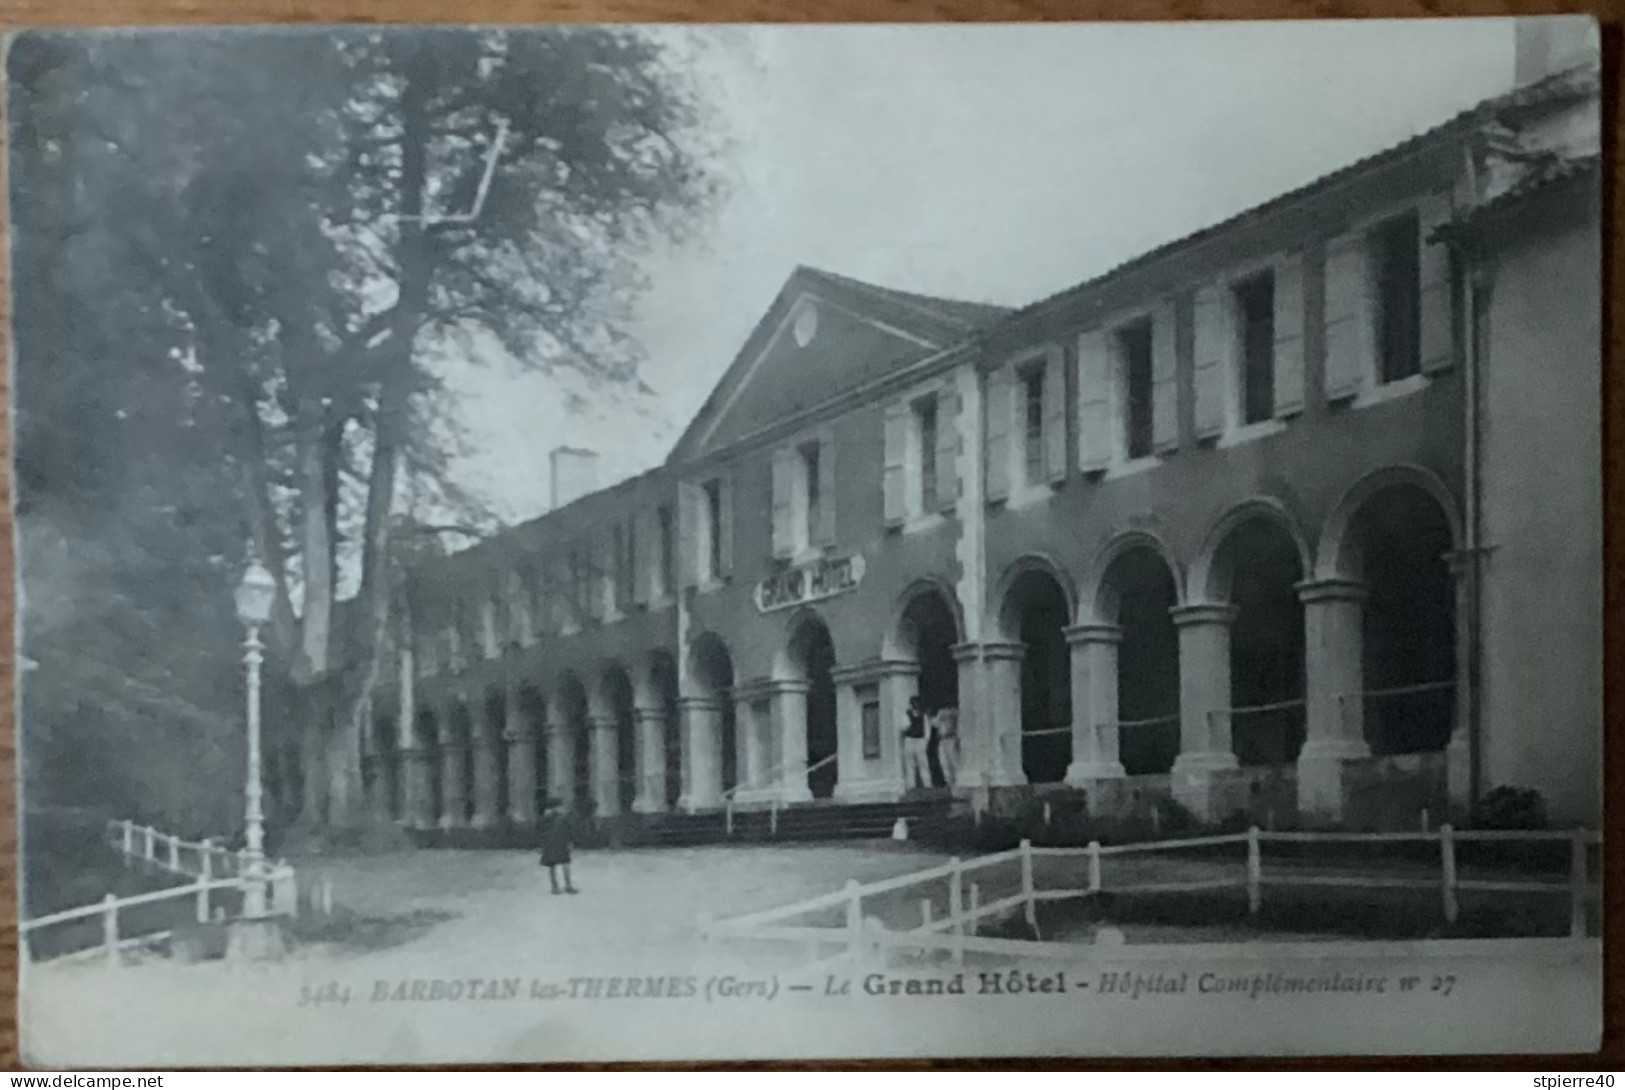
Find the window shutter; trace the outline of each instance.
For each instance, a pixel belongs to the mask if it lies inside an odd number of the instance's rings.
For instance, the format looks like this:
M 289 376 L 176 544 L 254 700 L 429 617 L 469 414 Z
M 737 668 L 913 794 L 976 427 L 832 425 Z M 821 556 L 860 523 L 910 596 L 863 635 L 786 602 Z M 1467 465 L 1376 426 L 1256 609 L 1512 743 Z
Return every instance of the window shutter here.
M 1278 260 L 1274 267 L 1274 415 L 1278 417 L 1290 416 L 1301 412 L 1304 406 L 1304 314 L 1303 263 L 1301 254 L 1292 254 Z
M 900 526 L 906 517 L 905 464 L 908 437 L 908 407 L 906 403 L 896 403 L 886 407 L 883 422 L 883 516 L 887 526 Z
M 1177 448 L 1179 439 L 1178 432 L 1177 368 L 1175 337 L 1175 309 L 1171 303 L 1164 303 L 1158 307 L 1153 317 L 1152 342 L 1153 419 L 1153 449 L 1160 454 Z
M 1010 486 L 1010 428 L 1013 412 L 1012 404 L 1013 376 L 1010 368 L 1000 367 L 988 376 L 986 415 L 985 491 L 987 502 L 1001 502 L 1008 498 Z
M 1194 372 L 1194 431 L 1199 440 L 1213 439 L 1221 435 L 1225 426 L 1225 402 L 1228 331 L 1224 289 L 1218 285 L 1208 285 L 1195 294 L 1193 314 Z
M 1108 336 L 1104 331 L 1097 330 L 1081 334 L 1077 342 L 1078 366 L 1077 382 L 1079 467 L 1085 472 L 1098 471 L 1108 467 L 1112 458 L 1112 432 L 1111 399 L 1113 386 Z
M 719 478 L 720 508 L 718 532 L 720 536 L 720 575 L 725 578 L 732 575 L 734 564 L 734 484 L 732 472 L 726 472 Z
M 819 441 L 819 499 L 818 524 L 813 529 L 814 545 L 829 546 L 834 544 L 836 539 L 836 476 L 835 471 L 836 445 L 830 436 L 824 434 Z
M 1052 484 L 1064 481 L 1067 471 L 1066 440 L 1067 402 L 1065 387 L 1064 353 L 1058 349 L 1052 351 L 1045 366 L 1043 392 L 1043 427 L 1046 479 Z
M 1367 297 L 1366 247 L 1364 234 L 1356 232 L 1335 238 L 1328 243 L 1325 270 L 1325 393 L 1330 401 L 1355 395 L 1360 387 L 1368 350 L 1370 313 Z
M 1419 262 L 1420 368 L 1423 373 L 1436 373 L 1453 367 L 1455 356 L 1455 320 L 1453 300 L 1452 256 L 1449 247 L 1441 242 L 1429 242 L 1429 235 L 1449 220 L 1451 212 L 1449 196 L 1437 195 L 1425 199 L 1419 209 Z
M 946 512 L 954 509 L 960 494 L 958 467 L 961 444 L 959 420 L 961 408 L 958 391 L 951 386 L 937 394 L 937 431 L 935 457 L 937 500 L 939 510 Z
M 676 534 L 678 577 L 680 585 L 685 588 L 697 585 L 700 580 L 701 551 L 699 547 L 703 512 L 698 508 L 699 489 L 691 483 L 679 483 L 678 489 Z
M 774 558 L 789 558 L 794 552 L 793 505 L 797 456 L 794 447 L 781 447 L 773 452 L 771 464 L 772 550 Z

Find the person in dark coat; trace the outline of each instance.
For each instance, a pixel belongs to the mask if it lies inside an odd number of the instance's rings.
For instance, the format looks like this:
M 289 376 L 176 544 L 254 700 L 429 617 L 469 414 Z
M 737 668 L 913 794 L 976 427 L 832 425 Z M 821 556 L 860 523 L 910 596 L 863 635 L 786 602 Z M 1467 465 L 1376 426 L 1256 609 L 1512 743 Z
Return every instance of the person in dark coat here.
M 552 894 L 562 893 L 575 894 L 579 892 L 573 885 L 570 868 L 573 837 L 568 816 L 561 805 L 555 800 L 549 800 L 545 814 L 540 863 L 548 869 Z M 561 870 L 563 879 L 562 892 L 559 879 Z

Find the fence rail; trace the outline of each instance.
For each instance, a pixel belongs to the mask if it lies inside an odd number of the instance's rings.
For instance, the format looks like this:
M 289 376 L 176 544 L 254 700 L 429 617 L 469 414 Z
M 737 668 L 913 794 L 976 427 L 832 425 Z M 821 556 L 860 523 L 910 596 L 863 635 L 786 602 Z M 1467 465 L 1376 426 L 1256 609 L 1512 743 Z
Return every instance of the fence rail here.
M 1437 830 L 1399 833 L 1266 832 L 1254 827 L 1243 833 L 1107 846 L 1092 841 L 1087 847 L 1035 847 L 1026 839 L 1015 849 L 970 860 L 951 859 L 945 864 L 863 885 L 851 880 L 840 890 L 791 904 L 724 919 L 703 918 L 700 931 L 707 941 L 765 941 L 804 944 L 816 959 L 803 970 L 811 972 L 835 963 L 882 956 L 889 947 L 944 952 L 959 965 L 967 952 L 1067 960 L 1088 956 L 1088 944 L 1044 942 L 1038 928 L 1037 903 L 1092 898 L 1105 894 L 1159 894 L 1244 888 L 1250 916 L 1259 914 L 1267 887 L 1381 888 L 1436 892 L 1447 924 L 1459 919 L 1459 895 L 1461 891 L 1566 894 L 1570 901 L 1570 937 L 1587 935 L 1586 904 L 1600 898 L 1600 884 L 1590 878 L 1589 848 L 1601 845 L 1601 833 L 1592 830 L 1546 831 L 1457 830 L 1443 824 Z M 1262 853 L 1265 844 L 1312 843 L 1410 842 L 1439 846 L 1439 876 L 1362 875 L 1266 872 Z M 1569 844 L 1569 872 L 1567 881 L 1464 879 L 1458 875 L 1455 850 L 1460 843 L 1541 842 Z M 1245 858 L 1232 874 L 1192 880 L 1105 884 L 1102 865 L 1103 858 L 1245 844 Z M 933 916 L 933 898 L 922 898 L 918 926 L 888 931 L 880 919 L 864 915 L 865 899 L 947 880 L 947 915 Z M 1019 891 L 984 902 L 980 883 L 966 881 L 967 874 L 1019 860 Z M 1034 858 L 1074 858 L 1083 863 L 1079 884 L 1039 890 L 1034 879 Z M 1013 939 L 978 935 L 978 922 L 1019 910 L 1033 939 Z M 786 921 L 834 908 L 845 908 L 841 926 L 822 926 Z M 840 948 L 834 957 L 816 960 L 826 945 Z
M 131 909 L 190 898 L 194 901 L 197 923 L 224 920 L 225 907 L 214 903 L 213 894 L 224 889 L 244 893 L 252 882 L 264 881 L 268 891 L 267 906 L 271 916 L 296 916 L 299 895 L 293 868 L 284 862 L 269 863 L 263 878 L 251 878 L 243 872 L 244 853 L 226 850 L 208 840 L 190 842 L 126 820 L 108 823 L 109 843 L 128 859 L 147 862 L 164 871 L 193 879 L 190 883 L 120 898 L 110 893 L 97 902 L 18 922 L 19 935 L 24 937 L 98 916 L 102 922 L 100 943 L 39 960 L 87 960 L 101 955 L 111 968 L 121 964 L 122 951 L 163 941 L 171 937 L 174 929 L 155 930 L 128 936 L 121 934 L 120 916 Z M 186 867 L 187 852 L 196 863 L 194 870 Z M 22 943 L 24 957 L 32 956 L 28 942 Z

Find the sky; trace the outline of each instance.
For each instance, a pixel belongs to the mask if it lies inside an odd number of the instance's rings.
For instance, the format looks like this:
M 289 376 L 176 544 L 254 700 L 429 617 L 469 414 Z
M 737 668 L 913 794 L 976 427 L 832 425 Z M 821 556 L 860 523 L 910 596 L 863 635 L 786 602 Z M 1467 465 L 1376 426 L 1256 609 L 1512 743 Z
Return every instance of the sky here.
M 599 451 L 598 483 L 604 486 L 659 464 L 795 267 L 803 263 L 894 288 L 1014 305 L 1042 297 L 1413 135 L 1512 85 L 1511 20 L 1414 20 L 1401 22 L 703 28 L 660 32 L 684 35 L 694 77 L 731 150 L 719 164 L 727 195 L 690 243 L 646 255 L 651 288 L 637 303 L 635 330 L 647 355 L 642 377 L 656 394 L 640 402 L 600 400 L 580 415 L 570 415 L 552 379 L 477 360 L 449 375 L 475 443 L 455 472 L 508 522 L 536 516 L 550 507 L 547 451 L 562 444 Z

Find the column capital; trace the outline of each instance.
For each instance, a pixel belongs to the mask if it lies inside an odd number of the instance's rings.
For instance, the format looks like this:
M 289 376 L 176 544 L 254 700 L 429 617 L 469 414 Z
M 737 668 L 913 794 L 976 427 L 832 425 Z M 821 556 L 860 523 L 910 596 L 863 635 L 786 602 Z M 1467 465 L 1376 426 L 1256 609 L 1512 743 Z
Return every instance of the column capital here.
M 1202 603 L 1174 607 L 1168 610 L 1175 625 L 1179 627 L 1211 625 L 1230 626 L 1239 612 L 1237 607 L 1224 603 Z
M 776 696 L 791 694 L 807 694 L 812 687 L 806 679 L 775 679 L 767 685 L 767 691 Z
M 592 730 L 603 731 L 617 731 L 621 725 L 618 717 L 610 713 L 600 713 L 587 716 L 588 725 Z
M 1083 623 L 1069 626 L 1063 629 L 1063 633 L 1069 645 L 1099 644 L 1118 644 L 1122 642 L 1124 634 L 1122 626 L 1114 624 L 1098 623 Z
M 721 712 L 724 707 L 724 700 L 718 697 L 706 696 L 685 696 L 679 698 L 677 702 L 680 712 Z
M 635 707 L 632 712 L 636 722 L 641 723 L 659 722 L 664 723 L 668 718 L 666 709 L 662 707 Z
M 1026 647 L 1023 643 L 1008 641 L 984 641 L 955 644 L 949 649 L 958 663 L 974 662 L 979 660 L 994 661 L 1020 661 L 1026 656 Z
M 534 741 L 540 733 L 531 726 L 522 725 L 522 726 L 509 727 L 504 730 L 501 736 L 504 742 L 511 743 Z
M 1350 578 L 1332 577 L 1324 579 L 1302 581 L 1294 585 L 1300 601 L 1305 605 L 1323 602 L 1344 602 L 1357 603 L 1362 602 L 1370 595 L 1367 582 Z

